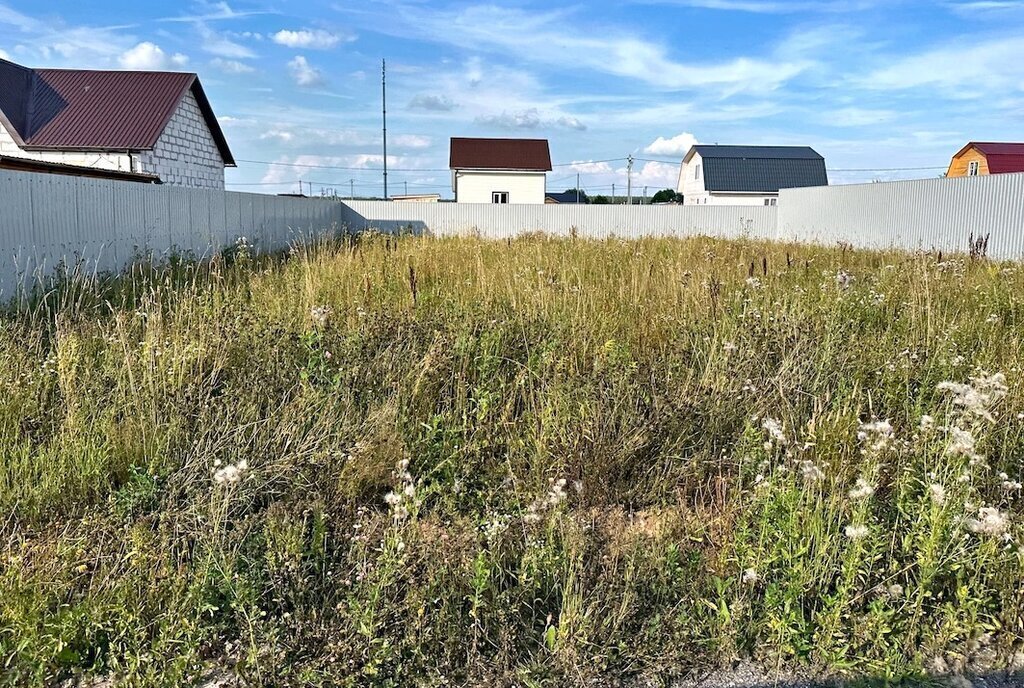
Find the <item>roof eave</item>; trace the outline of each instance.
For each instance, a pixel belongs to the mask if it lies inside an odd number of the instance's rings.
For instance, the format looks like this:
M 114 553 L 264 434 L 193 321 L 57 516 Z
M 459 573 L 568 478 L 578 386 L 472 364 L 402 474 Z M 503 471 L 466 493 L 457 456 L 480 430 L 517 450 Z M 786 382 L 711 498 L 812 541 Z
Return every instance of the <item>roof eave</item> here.
M 193 75 L 194 77 L 188 88 L 192 90 L 209 129 L 216 143 L 225 167 L 238 167 L 223 132 L 197 75 Z
M 454 166 L 449 169 L 456 172 L 535 172 L 547 172 L 552 171 L 552 168 L 500 168 L 478 167 L 454 167 Z

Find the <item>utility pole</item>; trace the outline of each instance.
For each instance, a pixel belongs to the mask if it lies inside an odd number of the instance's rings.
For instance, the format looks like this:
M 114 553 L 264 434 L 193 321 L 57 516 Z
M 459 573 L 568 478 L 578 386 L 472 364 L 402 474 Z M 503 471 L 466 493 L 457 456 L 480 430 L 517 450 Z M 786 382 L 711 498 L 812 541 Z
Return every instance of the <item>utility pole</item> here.
M 404 192 L 407 197 L 408 194 L 408 182 L 406 181 L 404 181 Z
M 576 203 L 579 204 L 580 202 L 580 175 L 578 172 L 576 176 L 577 177 L 576 184 Z
M 354 179 L 350 179 L 350 195 L 349 199 L 354 201 Z
M 616 202 L 615 184 L 613 182 L 612 184 L 612 195 L 611 200 L 612 204 L 615 204 Z
M 632 155 L 630 154 L 627 159 L 627 204 L 632 205 L 632 195 L 631 176 L 634 160 Z
M 383 135 L 383 176 L 384 200 L 388 200 L 387 175 L 387 139 L 386 116 L 386 62 L 382 58 L 382 113 Z
M 647 194 L 648 186 L 645 185 L 643 188 L 643 204 L 647 204 Z

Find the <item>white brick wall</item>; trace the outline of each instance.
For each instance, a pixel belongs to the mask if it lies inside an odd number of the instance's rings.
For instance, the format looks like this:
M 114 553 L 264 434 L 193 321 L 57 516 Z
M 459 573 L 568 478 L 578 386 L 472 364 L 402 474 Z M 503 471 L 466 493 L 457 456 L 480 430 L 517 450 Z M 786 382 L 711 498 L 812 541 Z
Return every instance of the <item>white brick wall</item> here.
M 136 171 L 158 175 L 165 184 L 197 188 L 224 189 L 224 163 L 218 148 L 193 94 L 188 91 L 152 150 L 140 152 L 136 160 Z
M 193 94 L 188 91 L 151 151 L 141 151 L 132 156 L 126 153 L 61 151 L 26 151 L 21 149 L 4 126 L 0 123 L 0 154 L 58 163 L 113 170 L 142 172 L 158 175 L 164 184 L 197 188 L 224 189 L 224 162 Z
M 5 155 L 49 162 L 113 170 L 131 171 L 130 158 L 126 153 L 62 151 L 26 151 L 21 149 L 4 126 L 0 123 L 0 155 Z

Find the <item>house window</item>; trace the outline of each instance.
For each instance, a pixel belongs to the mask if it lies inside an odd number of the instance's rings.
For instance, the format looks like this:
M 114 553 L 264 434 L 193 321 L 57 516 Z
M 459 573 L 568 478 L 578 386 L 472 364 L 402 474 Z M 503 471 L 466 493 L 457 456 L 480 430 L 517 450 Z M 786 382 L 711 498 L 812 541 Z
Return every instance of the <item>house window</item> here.
M 767 206 L 776 206 L 777 204 L 777 199 L 773 198 L 765 198 L 764 201 L 764 205 Z
M 980 164 L 979 161 L 970 161 L 968 167 L 968 176 L 977 176 L 979 173 L 979 168 Z
M 701 177 L 701 164 L 697 164 L 694 169 L 694 180 L 699 180 Z
M 509 192 L 505 191 L 500 192 L 492 192 L 492 203 L 497 204 L 509 204 Z

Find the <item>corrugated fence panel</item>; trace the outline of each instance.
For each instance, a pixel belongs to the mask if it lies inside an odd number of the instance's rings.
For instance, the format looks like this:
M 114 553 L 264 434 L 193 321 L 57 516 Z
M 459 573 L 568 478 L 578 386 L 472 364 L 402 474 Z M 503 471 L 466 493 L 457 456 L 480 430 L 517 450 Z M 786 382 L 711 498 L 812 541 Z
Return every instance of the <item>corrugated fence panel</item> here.
M 271 251 L 285 248 L 295 233 L 326 232 L 340 225 L 342 204 L 326 200 L 267 196 L 21 172 L 0 171 L 0 299 L 9 298 L 17 288 L 63 262 L 89 275 L 99 270 L 114 270 L 147 253 L 159 261 L 174 252 L 190 252 L 198 257 L 209 256 L 242 236 L 264 238 L 257 245 L 260 250 Z
M 772 207 L 742 206 L 519 205 L 385 202 L 381 201 L 349 201 L 343 219 L 353 229 L 372 228 L 387 232 L 408 231 L 442 236 L 471 234 L 500 239 L 532 232 L 542 232 L 557 236 L 565 236 L 573 232 L 585 238 L 660 236 L 686 236 L 697 234 L 726 237 L 749 236 L 760 238 L 773 238 L 775 230 L 776 209 Z
M 322 199 L 279 197 L 0 170 L 0 298 L 8 298 L 16 287 L 64 262 L 88 273 L 118 268 L 147 251 L 159 260 L 175 250 L 206 257 L 244 236 L 261 251 L 279 250 L 292 242 L 334 230 L 374 228 L 387 232 L 407 230 L 443 236 L 469 234 L 499 239 L 536 231 L 561 237 L 573 233 L 584 238 L 699 235 L 826 242 L 846 241 L 858 246 L 966 250 L 969 235 L 990 235 L 989 255 L 999 258 L 1024 259 L 1024 174 L 1013 174 L 786 190 L 781 193 L 778 208 L 754 206 L 665 206 L 513 205 L 355 201 L 344 203 Z
M 779 196 L 778 238 L 823 243 L 842 241 L 858 246 L 877 248 L 930 249 L 966 251 L 970 235 L 979 236 L 990 235 L 989 255 L 996 258 L 1017 259 L 1024 257 L 1024 174 L 996 175 L 783 190 Z

